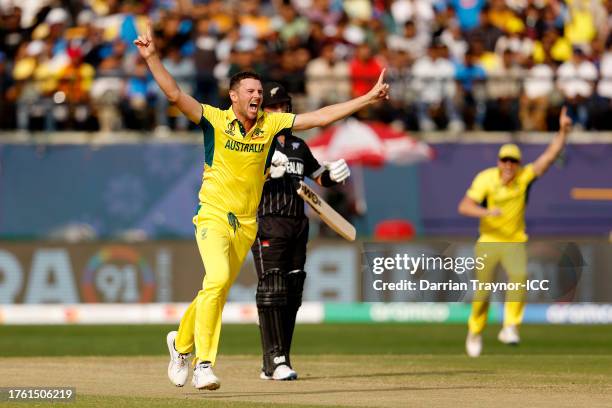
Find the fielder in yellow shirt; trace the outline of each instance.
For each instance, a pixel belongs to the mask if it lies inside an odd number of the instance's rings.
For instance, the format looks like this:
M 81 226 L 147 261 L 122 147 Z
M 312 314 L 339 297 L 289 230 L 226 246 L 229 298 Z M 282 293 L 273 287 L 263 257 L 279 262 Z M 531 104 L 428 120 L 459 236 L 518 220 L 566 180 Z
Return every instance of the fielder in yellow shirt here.
M 134 42 L 160 87 L 170 102 L 191 120 L 199 125 L 203 132 L 205 156 L 203 180 L 199 195 L 200 204 L 194 219 L 196 241 L 206 270 L 202 288 L 183 316 L 178 331 L 168 332 L 167 341 L 170 357 L 168 376 L 173 384 L 183 387 L 188 377 L 190 356 L 195 355 L 192 383 L 195 388 L 213 390 L 219 388 L 220 382 L 213 372 L 219 341 L 222 311 L 229 291 L 255 238 L 257 230 L 256 215 L 265 179 L 272 160 L 275 137 L 285 129 L 297 131 L 328 125 L 383 99 L 388 99 L 389 85 L 383 82 L 384 71 L 368 94 L 343 103 L 328 106 L 313 112 L 295 115 L 291 113 L 267 113 L 260 110 L 263 94 L 262 84 L 258 75 L 252 72 L 241 72 L 231 77 L 229 94 L 232 104 L 229 109 L 223 110 L 197 102 L 194 98 L 182 92 L 161 62 L 154 45 L 150 23 L 146 33 L 138 37 Z
M 560 130 L 543 154 L 532 163 L 522 166 L 522 155 L 519 147 L 513 144 L 503 145 L 499 151 L 497 166 L 483 170 L 476 176 L 459 205 L 458 210 L 461 215 L 480 219 L 480 235 L 475 250 L 475 257 L 484 257 L 484 268 L 476 272 L 476 279 L 482 282 L 491 282 L 494 278 L 495 269 L 500 262 L 508 276 L 508 282 L 525 283 L 527 275 L 527 260 L 525 244 L 528 238 L 525 229 L 525 210 L 530 188 L 534 181 L 545 173 L 560 153 L 565 144 L 568 132 L 572 124 L 563 106 L 559 119 Z M 486 325 L 489 303 L 489 293 L 484 290 L 475 293 L 468 325 L 468 333 L 466 341 L 466 353 L 473 358 L 479 356 L 482 350 L 482 332 Z M 522 323 L 525 304 L 525 290 L 506 292 L 503 327 L 498 336 L 499 341 L 508 344 L 519 344 L 518 326 Z

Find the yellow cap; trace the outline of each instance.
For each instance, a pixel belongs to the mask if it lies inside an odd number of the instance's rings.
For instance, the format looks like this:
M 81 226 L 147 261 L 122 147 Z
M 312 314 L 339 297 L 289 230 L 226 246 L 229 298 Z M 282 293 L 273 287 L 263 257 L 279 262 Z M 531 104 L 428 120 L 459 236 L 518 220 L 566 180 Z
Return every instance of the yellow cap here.
M 512 158 L 521 161 L 522 156 L 520 148 L 515 144 L 504 144 L 500 149 L 498 154 L 498 158 Z

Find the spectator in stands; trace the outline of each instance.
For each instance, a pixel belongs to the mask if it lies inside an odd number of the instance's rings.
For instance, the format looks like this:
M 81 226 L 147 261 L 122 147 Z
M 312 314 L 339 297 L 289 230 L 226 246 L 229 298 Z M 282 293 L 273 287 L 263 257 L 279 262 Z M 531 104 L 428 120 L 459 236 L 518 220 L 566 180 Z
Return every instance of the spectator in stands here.
M 193 94 L 195 86 L 194 80 L 196 75 L 195 66 L 192 59 L 182 57 L 179 49 L 175 47 L 168 47 L 166 56 L 163 60 L 164 65 L 172 77 L 175 78 L 180 88 L 186 93 Z M 186 130 L 189 125 L 188 119 L 174 108 L 170 106 L 167 99 L 159 87 L 153 86 L 156 96 L 156 132 L 165 135 L 170 130 L 168 119 L 169 115 L 175 119 L 175 129 Z
M 479 130 L 483 128 L 484 120 L 486 112 L 486 93 L 484 87 L 487 76 L 485 71 L 478 61 L 478 56 L 473 48 L 470 48 L 466 54 L 464 63 L 455 64 L 456 79 L 459 85 L 459 98 L 463 113 L 463 121 L 469 126 Z
M 342 6 L 347 16 L 352 20 L 357 20 L 366 21 L 373 17 L 373 6 L 371 1 L 367 0 L 353 0 L 351 1 L 342 1 Z
M 272 29 L 272 23 L 270 18 L 261 13 L 262 6 L 260 0 L 240 0 L 238 21 L 242 32 L 247 36 L 259 39 L 262 38 L 266 38 L 270 33 Z
M 13 70 L 13 77 L 15 84 L 11 92 L 12 98 L 16 104 L 16 122 L 18 130 L 42 130 L 51 131 L 55 130 L 54 110 L 52 100 L 52 96 L 57 84 L 55 74 L 50 70 L 49 61 L 50 47 L 41 41 L 34 41 L 29 43 L 23 43 L 16 54 Z
M 311 24 L 316 23 L 320 24 L 322 28 L 325 27 L 331 27 L 335 26 L 342 16 L 341 10 L 336 9 L 332 9 L 330 0 L 313 0 L 311 6 L 301 11 L 305 17 L 309 20 Z
M 306 67 L 311 58 L 307 49 L 303 47 L 299 47 L 294 50 L 288 50 L 283 53 L 284 68 L 282 69 L 283 73 L 284 81 L 281 81 L 285 86 L 287 90 L 293 94 L 293 101 L 296 108 L 301 108 L 303 101 L 302 95 L 305 95 L 306 91 L 305 86 L 306 78 L 305 73 Z
M 600 71 L 600 79 L 597 85 L 597 102 L 593 104 L 595 120 L 594 127 L 599 130 L 612 130 L 612 118 L 610 115 L 610 111 L 612 111 L 612 41 L 608 41 L 607 47 L 602 57 L 599 69 Z
M 350 61 L 349 65 L 351 81 L 351 93 L 353 98 L 363 95 L 376 83 L 376 81 L 383 69 L 383 64 L 372 54 L 372 50 L 367 44 L 363 43 L 356 48 L 354 58 Z
M 48 27 L 48 35 L 47 42 L 52 44 L 52 58 L 65 54 L 68 45 L 68 41 L 65 37 L 65 33 L 69 20 L 68 14 L 64 9 L 58 8 L 52 8 L 46 18 L 45 22 Z
M 524 31 L 524 23 L 508 5 L 505 0 L 490 0 L 489 19 L 492 25 L 507 33 L 512 32 L 516 33 Z
M 106 132 L 122 128 L 122 117 L 119 107 L 123 90 L 125 85 L 126 73 L 124 69 L 124 56 L 127 44 L 117 39 L 111 46 L 107 44 L 99 48 L 100 57 L 102 57 L 97 69 L 96 77 L 93 82 L 90 94 L 93 106 L 98 118 L 98 123 L 101 131 Z
M 416 104 L 419 128 L 425 131 L 435 130 L 436 125 L 432 119 L 444 116 L 446 120 L 438 121 L 445 124 L 450 121 L 449 126 L 452 130 L 461 130 L 463 125 L 454 105 L 455 90 L 456 86 L 454 81 L 455 75 L 455 66 L 447 57 L 447 50 L 444 45 L 436 42 L 430 45 L 426 56 L 416 61 L 412 69 L 413 81 L 413 87 L 416 92 Z M 445 115 L 439 115 L 442 110 Z
M 594 89 L 594 84 L 598 76 L 597 68 L 593 63 L 589 61 L 581 47 L 575 47 L 573 51 L 573 55 L 572 59 L 562 64 L 557 70 L 557 87 L 561 92 L 566 104 L 568 108 L 568 114 L 574 122 L 576 127 L 586 129 L 588 125 L 589 113 L 589 108 Z
M 230 77 L 239 72 L 247 70 L 257 72 L 255 65 L 255 57 L 254 53 L 257 43 L 253 38 L 241 38 L 236 42 L 230 57 L 231 63 L 227 75 Z
M 416 113 L 413 108 L 416 97 L 411 81 L 406 80 L 411 77 L 413 60 L 404 50 L 392 50 L 386 49 L 380 54 L 384 56 L 386 67 L 385 76 L 386 82 L 390 84 L 389 100 L 382 104 L 376 112 L 377 119 L 389 123 L 393 123 L 403 128 L 418 130 L 418 126 Z
M 191 20 L 186 18 L 173 10 L 165 10 L 164 15 L 160 20 L 164 24 L 159 24 L 156 31 L 160 31 L 160 45 L 162 49 L 167 50 L 167 48 L 178 48 L 183 52 L 188 45 L 192 36 L 193 24 Z M 133 39 L 137 38 L 137 33 L 133 32 L 121 39 L 130 46 L 130 52 L 135 51 L 132 44 Z M 144 21 L 140 24 L 147 24 Z
M 138 59 L 136 64 L 126 81 L 123 95 L 122 108 L 123 118 L 125 125 L 128 129 L 135 129 L 139 130 L 146 129 L 151 129 L 151 124 L 148 106 L 149 95 L 149 91 L 152 86 L 151 79 L 148 74 L 148 70 L 143 60 Z
M 447 48 L 449 50 L 450 58 L 455 64 L 464 62 L 463 61 L 468 48 L 468 43 L 464 39 L 458 23 L 454 20 L 450 20 L 447 28 L 441 33 L 440 40 Z
M 84 37 L 86 42 L 82 45 L 82 49 L 84 56 L 84 61 L 96 69 L 97 69 L 104 58 L 110 51 L 112 46 L 109 42 L 105 41 L 103 37 L 104 33 L 103 29 L 99 27 L 94 27 L 90 25 L 90 27 Z
M 514 57 L 521 61 L 525 61 L 529 56 L 533 54 L 535 45 L 532 39 L 528 37 L 526 31 L 509 31 L 508 33 L 499 38 L 495 46 L 495 53 L 501 57 L 507 50 L 514 54 Z
M 221 34 L 225 34 L 237 27 L 237 23 L 231 13 L 228 9 L 226 5 L 227 3 L 221 0 L 211 0 L 208 4 L 208 16 L 215 31 Z
M 63 126 L 76 129 L 91 130 L 94 128 L 91 119 L 91 110 L 89 94 L 95 74 L 95 70 L 91 65 L 84 62 L 81 49 L 76 47 L 69 47 L 66 52 L 69 59 L 68 64 L 58 73 L 59 80 L 57 90 L 53 100 L 57 103 L 61 103 L 65 101 L 68 115 L 65 119 Z
M 415 23 L 411 20 L 410 20 L 405 23 L 402 35 L 390 35 L 387 39 L 387 45 L 390 49 L 397 50 L 401 50 L 408 53 L 414 61 L 426 54 L 430 39 L 429 38 L 429 34 L 417 31 Z
M 542 10 L 533 4 L 529 4 L 525 9 L 524 13 L 525 35 L 532 40 L 536 40 L 541 32 L 543 25 Z
M 280 38 L 285 44 L 295 39 L 304 40 L 307 38 L 309 31 L 309 23 L 308 19 L 299 15 L 293 5 L 289 2 L 283 2 L 279 8 L 279 16 L 274 20 L 274 25 L 279 32 Z
M 547 130 L 546 116 L 549 103 L 549 97 L 554 90 L 554 71 L 551 65 L 550 57 L 544 62 L 536 64 L 533 57 L 528 57 L 524 64 L 525 72 L 525 78 L 523 86 L 523 92 L 520 98 L 520 110 L 519 115 L 522 128 L 527 131 L 543 131 Z
M 229 79 L 230 75 L 228 75 L 231 64 L 234 57 L 233 51 L 235 50 L 240 39 L 240 33 L 238 27 L 234 27 L 226 33 L 225 36 L 220 38 L 216 46 L 215 52 L 218 62 L 213 71 L 216 79 L 220 81 L 225 78 Z
M 485 5 L 485 0 L 474 0 L 470 1 L 460 0 L 449 0 L 448 4 L 453 8 L 457 17 L 461 30 L 464 32 L 474 29 L 478 24 L 479 20 L 480 11 Z
M 415 21 L 418 31 L 429 33 L 435 17 L 433 1 L 425 0 L 397 0 L 391 2 L 390 8 L 391 14 L 395 22 L 400 26 L 405 24 L 409 21 Z
M 603 2 L 595 1 L 566 0 L 567 10 L 567 17 L 565 21 L 564 33 L 566 37 L 572 45 L 587 46 L 596 37 L 598 26 L 601 27 L 604 23 L 605 10 L 602 5 Z
M 361 80 L 344 68 L 350 62 L 353 68 L 382 68 L 381 60 L 390 66 L 389 79 L 395 83 L 389 102 L 381 112 L 383 120 L 400 119 L 412 128 L 417 128 L 415 119 L 407 117 L 417 110 L 423 119 L 423 110 L 413 109 L 415 90 L 411 88 L 411 66 L 427 66 L 429 43 L 440 42 L 447 46 L 450 61 L 455 62 L 461 90 L 454 105 L 456 111 L 465 110 L 479 128 L 486 94 L 480 91 L 483 79 L 473 79 L 480 65 L 487 74 L 498 75 L 505 69 L 504 56 L 508 50 L 523 67 L 530 58 L 527 82 L 520 100 L 520 121 L 532 129 L 544 129 L 549 102 L 540 97 L 549 86 L 548 63 L 561 65 L 573 58 L 572 45 L 578 45 L 589 54 L 592 64 L 607 69 L 600 51 L 610 34 L 612 2 L 574 0 L 542 2 L 519 0 L 451 0 L 397 0 L 341 2 L 337 0 L 249 1 L 204 0 L 195 2 L 151 1 L 137 2 L 74 0 L 62 9 L 57 1 L 41 0 L 10 4 L 0 10 L 0 49 L 6 56 L 4 69 L 11 77 L 0 104 L 15 112 L 12 120 L 22 129 L 56 129 L 56 120 L 69 129 L 77 125 L 65 120 L 74 111 L 73 100 L 62 101 L 62 93 L 57 93 L 58 81 L 64 87 L 71 81 L 60 77 L 74 68 L 68 55 L 69 48 L 79 48 L 85 64 L 95 69 L 95 79 L 90 93 L 92 108 L 102 129 L 109 130 L 121 127 L 117 107 L 132 107 L 125 110 L 128 127 L 137 128 L 133 108 L 151 96 L 148 91 L 137 91 L 142 79 L 125 77 L 138 67 L 131 44 L 137 28 L 149 17 L 154 20 L 158 48 L 166 55 L 179 55 L 177 61 L 194 67 L 195 93 L 212 104 L 218 103 L 219 87 L 227 86 L 229 75 L 242 67 L 251 67 L 269 79 L 280 81 L 290 88 L 297 103 L 308 97 L 308 107 L 323 103 L 322 97 L 332 99 L 350 82 L 352 92 Z M 343 71 L 347 78 L 328 94 L 306 89 L 305 85 L 325 88 L 325 83 L 318 84 L 311 78 L 328 75 L 329 43 L 333 44 L 333 77 L 337 80 Z M 369 44 L 369 63 L 358 62 L 359 44 Z M 158 107 L 155 123 L 169 123 L 162 107 Z M 464 61 L 469 43 L 472 50 L 473 67 Z M 531 69 L 546 77 L 542 84 L 537 85 Z M 493 94 L 500 89 L 493 83 L 486 87 Z M 494 95 L 487 107 L 497 107 Z M 149 104 L 139 111 L 146 117 Z M 443 102 L 450 110 L 453 104 Z M 146 121 L 154 128 L 154 121 Z
M 347 63 L 336 58 L 335 51 L 335 46 L 331 43 L 327 43 L 322 47 L 320 56 L 307 63 L 306 70 L 306 90 L 310 105 L 309 106 L 309 111 L 324 106 L 348 99 L 350 92 L 350 85 L 348 81 L 349 75 L 349 67 Z
M 478 26 L 467 32 L 465 36 L 469 41 L 476 40 L 482 41 L 486 51 L 494 51 L 497 41 L 505 33 L 498 26 L 493 24 L 491 21 L 489 8 L 485 7 L 480 12 Z
M 503 54 L 500 64 L 488 72 L 489 77 L 487 83 L 487 114 L 485 124 L 485 130 L 496 130 L 515 131 L 520 129 L 520 124 L 518 115 L 519 107 L 518 99 L 521 91 L 521 80 L 524 73 L 522 68 L 517 61 L 517 54 L 510 50 L 506 50 Z
M 321 23 L 317 22 L 312 22 L 310 25 L 309 33 L 304 45 L 308 48 L 309 52 L 314 56 L 321 56 L 323 48 L 327 43 L 333 43 L 327 35 L 326 35 L 324 27 Z
M 34 30 L 44 22 L 51 8 L 42 2 L 21 2 L 13 1 L 4 4 L 0 9 L 0 50 L 5 53 L 8 61 L 14 60 L 17 52 L 21 45 L 30 40 L 33 34 Z
M 214 34 L 214 31 L 208 19 L 203 19 L 197 22 L 196 31 L 194 57 L 194 62 L 196 74 L 196 90 L 195 95 L 196 99 L 206 101 L 213 106 L 217 106 L 219 98 L 219 90 L 217 81 L 214 76 L 214 69 L 218 62 L 217 55 L 215 51 L 219 43 L 218 36 Z
M 564 13 L 561 12 L 561 4 L 554 2 L 556 3 L 551 3 L 544 6 L 541 12 L 540 24 L 538 31 L 538 38 L 542 38 L 543 34 L 549 30 L 553 30 L 562 31 L 564 24 Z
M 487 51 L 482 40 L 478 38 L 473 38 L 470 42 L 470 48 L 475 57 L 477 62 L 485 71 L 487 73 L 495 69 L 500 65 L 501 61 L 501 56 L 493 52 Z
M 548 59 L 556 63 L 560 64 L 570 59 L 572 55 L 572 48 L 570 43 L 566 38 L 561 36 L 558 29 L 552 29 L 545 31 L 540 40 L 536 41 L 534 44 L 533 56 L 536 63 L 541 63 Z

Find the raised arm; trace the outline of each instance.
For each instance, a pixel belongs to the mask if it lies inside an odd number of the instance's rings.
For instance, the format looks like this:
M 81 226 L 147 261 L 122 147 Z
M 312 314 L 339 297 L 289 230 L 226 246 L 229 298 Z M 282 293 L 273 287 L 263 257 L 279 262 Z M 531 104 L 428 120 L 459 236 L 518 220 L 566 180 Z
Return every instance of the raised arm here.
M 539 177 L 545 173 L 560 154 L 566 142 L 567 136 L 572 124 L 572 120 L 567 114 L 567 108 L 564 106 L 561 111 L 559 119 L 560 128 L 558 133 L 551 142 L 542 155 L 541 155 L 533 162 L 533 167 L 535 174 Z
M 354 113 L 364 108 L 381 100 L 389 99 L 389 84 L 384 82 L 384 76 L 385 70 L 383 69 L 376 84 L 367 94 L 350 100 L 345 102 L 327 106 L 315 111 L 296 115 L 293 127 L 295 131 L 310 129 L 316 127 L 322 127 L 349 116 Z
M 202 105 L 192 97 L 181 90 L 174 79 L 164 67 L 154 46 L 151 24 L 149 21 L 145 34 L 138 36 L 134 43 L 137 47 L 140 54 L 147 64 L 155 80 L 168 99 L 170 103 L 175 104 L 180 111 L 194 123 L 199 123 L 202 115 Z

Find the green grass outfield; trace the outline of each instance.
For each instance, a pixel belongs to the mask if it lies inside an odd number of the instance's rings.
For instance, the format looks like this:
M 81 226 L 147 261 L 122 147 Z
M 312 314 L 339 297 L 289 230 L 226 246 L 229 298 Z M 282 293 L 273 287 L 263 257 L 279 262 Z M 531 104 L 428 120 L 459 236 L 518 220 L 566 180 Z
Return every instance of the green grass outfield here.
M 463 325 L 415 324 L 319 324 L 313 325 L 299 325 L 296 330 L 293 353 L 305 355 L 344 354 L 390 354 L 443 355 L 462 354 L 466 329 Z M 0 357 L 32 356 L 79 356 L 166 355 L 165 334 L 177 327 L 156 325 L 108 326 L 101 325 L 82 326 L 0 326 Z M 522 344 L 518 347 L 508 347 L 494 340 L 500 326 L 492 325 L 484 332 L 485 354 L 570 355 L 612 355 L 612 325 L 526 325 L 521 328 Z M 260 353 L 259 332 L 256 325 L 227 325 L 222 328 L 220 355 L 256 355 Z
M 219 408 L 246 408 L 375 407 L 394 408 L 435 406 L 444 408 L 467 407 L 609 407 L 612 400 L 612 325 L 526 325 L 521 328 L 522 344 L 517 347 L 504 346 L 495 339 L 500 325 L 491 325 L 485 332 L 483 356 L 475 360 L 464 355 L 465 325 L 421 324 L 326 324 L 297 326 L 292 359 L 300 374 L 300 380 L 293 382 L 272 382 L 258 380 L 260 344 L 258 327 L 254 325 L 224 325 L 222 333 L 219 361 L 216 371 L 224 384 L 218 392 L 198 392 L 189 385 L 179 389 L 170 385 L 166 376 L 167 352 L 164 335 L 175 326 L 143 325 L 121 326 L 0 326 L 0 386 L 74 386 L 77 390 L 77 402 L 66 405 L 73 407 L 162 407 L 169 406 Z M 48 403 L 8 403 L 0 401 L 0 407 L 33 406 L 52 406 Z

